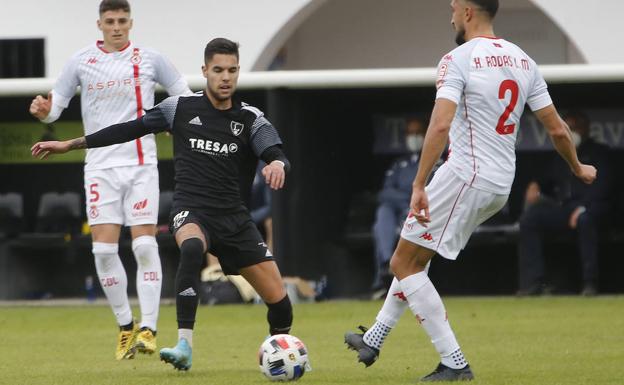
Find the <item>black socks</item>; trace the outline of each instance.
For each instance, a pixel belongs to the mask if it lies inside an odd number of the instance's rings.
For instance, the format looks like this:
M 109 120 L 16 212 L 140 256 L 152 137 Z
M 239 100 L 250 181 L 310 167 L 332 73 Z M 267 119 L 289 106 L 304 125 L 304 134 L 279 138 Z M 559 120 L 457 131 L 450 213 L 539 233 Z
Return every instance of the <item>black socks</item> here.
M 198 305 L 200 282 L 200 275 L 204 254 L 202 241 L 198 238 L 190 238 L 182 242 L 180 249 L 180 260 L 176 276 L 175 284 L 176 296 L 176 306 L 178 326 L 179 329 L 193 329 Z

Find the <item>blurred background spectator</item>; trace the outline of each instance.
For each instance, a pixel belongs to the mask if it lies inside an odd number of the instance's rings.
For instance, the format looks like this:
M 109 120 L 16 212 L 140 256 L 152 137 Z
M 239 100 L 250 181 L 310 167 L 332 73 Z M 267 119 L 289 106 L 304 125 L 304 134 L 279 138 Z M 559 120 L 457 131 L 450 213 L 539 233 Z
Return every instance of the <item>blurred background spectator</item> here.
M 577 147 L 578 156 L 581 162 L 591 164 L 599 170 L 597 179 L 592 185 L 587 185 L 577 180 L 563 161 L 555 160 L 543 181 L 530 181 L 525 194 L 525 210 L 520 219 L 520 234 L 518 246 L 519 264 L 519 295 L 536 295 L 551 291 L 545 279 L 543 244 L 544 240 L 562 233 L 568 233 L 575 237 L 582 264 L 582 295 L 596 295 L 598 288 L 598 241 L 600 228 L 605 224 L 610 208 L 611 178 L 609 160 L 609 146 L 598 143 L 590 137 L 590 121 L 583 112 L 574 111 L 567 114 L 564 119 L 571 129 L 572 137 Z
M 405 146 L 408 153 L 395 160 L 386 172 L 383 186 L 378 195 L 378 203 L 373 230 L 375 261 L 375 276 L 372 286 L 373 298 L 383 298 L 393 278 L 388 265 L 396 244 L 402 223 L 408 213 L 413 181 L 417 171 L 422 146 L 426 129 L 425 122 L 418 118 L 409 118 L 406 123 L 405 134 Z
M 249 208 L 252 219 L 263 236 L 268 246 L 269 250 L 273 251 L 273 235 L 271 209 L 271 193 L 270 189 L 262 175 L 262 168 L 266 166 L 265 162 L 260 161 L 257 167 L 255 176 L 252 184 Z

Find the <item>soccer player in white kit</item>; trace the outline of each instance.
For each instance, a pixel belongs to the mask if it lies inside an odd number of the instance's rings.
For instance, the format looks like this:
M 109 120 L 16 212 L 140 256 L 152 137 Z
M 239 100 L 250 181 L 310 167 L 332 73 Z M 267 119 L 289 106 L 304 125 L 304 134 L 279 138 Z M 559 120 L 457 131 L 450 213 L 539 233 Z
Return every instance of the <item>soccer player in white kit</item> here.
M 156 334 L 162 278 L 161 264 L 155 236 L 159 202 L 159 185 L 155 137 L 151 134 L 129 143 L 87 150 L 85 168 L 86 211 L 91 230 L 96 269 L 103 290 L 120 326 L 116 354 L 117 360 L 133 358 L 136 351 L 152 354 L 156 348 Z M 184 78 L 164 56 L 155 50 L 135 44 L 129 40 L 129 32 L 132 26 L 129 3 L 125 0 L 103 0 L 100 5 L 97 24 L 103 35 L 103 39 L 80 50 L 68 61 L 47 99 L 39 95 L 31 102 L 30 113 L 45 123 L 57 120 L 75 93 L 78 85 L 81 89 L 81 108 L 85 133 L 90 134 L 110 125 L 136 119 L 154 105 L 154 94 L 156 83 L 161 84 L 170 95 L 187 95 L 191 92 Z M 118 253 L 118 241 L 123 224 L 130 226 L 133 252 L 137 263 L 136 285 L 142 317 L 139 325 L 135 324 L 127 294 L 127 275 Z
M 551 100 L 546 85 L 533 60 L 517 46 L 494 35 L 492 22 L 498 8 L 498 0 L 451 0 L 452 24 L 457 34 L 458 47 L 443 57 L 438 66 L 436 99 L 422 152 L 420 166 L 414 181 L 409 214 L 402 230 L 401 237 L 389 265 L 395 277 L 375 324 L 369 329 L 360 326 L 364 334 L 348 333 L 344 337 L 348 346 L 358 352 L 359 360 L 368 366 L 376 361 L 385 338 L 408 306 L 428 334 L 441 359 L 437 368 L 421 381 L 448 381 L 471 380 L 474 376 L 450 326 L 443 303 L 427 274 L 429 262 L 436 253 L 454 261 L 476 227 L 503 207 L 508 197 L 515 172 L 515 145 L 520 119 L 526 103 L 545 127 L 557 151 L 566 160 L 574 174 L 585 183 L 592 183 L 596 176 L 596 168 L 580 163 L 567 126 L 559 116 Z M 450 140 L 448 161 L 438 169 L 430 183 L 424 187 L 429 175 L 446 144 Z

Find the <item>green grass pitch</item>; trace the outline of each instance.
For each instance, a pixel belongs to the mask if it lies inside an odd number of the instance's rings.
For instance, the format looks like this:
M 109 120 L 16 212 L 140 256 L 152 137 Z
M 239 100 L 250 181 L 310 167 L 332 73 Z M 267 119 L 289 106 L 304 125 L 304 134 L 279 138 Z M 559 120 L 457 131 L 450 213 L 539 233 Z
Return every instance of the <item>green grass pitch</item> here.
M 263 305 L 244 305 L 200 307 L 195 331 L 193 366 L 189 372 L 178 372 L 158 360 L 157 354 L 120 362 L 113 359 L 116 332 L 113 316 L 107 306 L 90 305 L 71 307 L 0 307 L 0 384 L 61 384 L 84 385 L 111 384 L 211 384 L 269 384 L 257 367 L 257 349 L 267 334 L 266 309 Z M 624 296 L 591 298 L 571 297 L 514 298 L 504 297 L 456 297 L 444 298 L 450 320 L 465 354 L 476 374 L 474 384 L 563 385 L 624 384 Z M 379 361 L 368 369 L 356 363 L 355 353 L 347 350 L 343 342 L 343 333 L 361 324 L 370 326 L 382 302 L 331 301 L 315 304 L 295 304 L 295 322 L 292 332 L 307 344 L 313 369 L 300 380 L 299 384 L 408 384 L 431 371 L 439 361 L 437 355 L 422 329 L 408 311 L 387 340 Z M 159 347 L 173 345 L 177 337 L 174 306 L 162 306 L 160 316 L 158 338 Z

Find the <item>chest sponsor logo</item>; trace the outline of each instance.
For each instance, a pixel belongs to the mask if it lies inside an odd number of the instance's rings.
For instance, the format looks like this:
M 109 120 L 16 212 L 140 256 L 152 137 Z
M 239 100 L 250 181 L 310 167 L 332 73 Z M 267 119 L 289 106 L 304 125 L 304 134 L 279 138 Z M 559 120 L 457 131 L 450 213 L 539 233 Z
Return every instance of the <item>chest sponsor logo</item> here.
M 192 138 L 189 138 L 189 141 L 192 151 L 199 152 L 210 155 L 227 156 L 231 153 L 236 153 L 238 150 L 238 145 L 235 143 L 223 143 L 216 141 Z
M 244 124 L 235 121 L 231 121 L 230 127 L 232 132 L 235 136 L 239 136 L 241 132 L 242 132 L 244 128 Z

